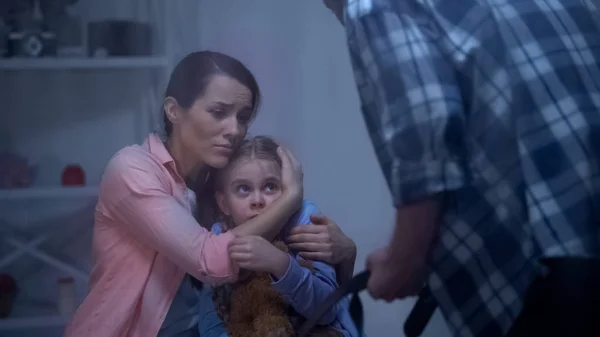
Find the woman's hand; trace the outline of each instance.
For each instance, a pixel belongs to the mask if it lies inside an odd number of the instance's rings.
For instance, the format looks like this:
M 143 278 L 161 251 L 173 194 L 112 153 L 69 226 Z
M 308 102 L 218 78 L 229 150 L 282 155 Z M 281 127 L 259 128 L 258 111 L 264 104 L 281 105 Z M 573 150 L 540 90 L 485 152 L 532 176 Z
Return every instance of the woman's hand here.
M 277 278 L 282 278 L 286 273 L 290 263 L 288 254 L 282 251 L 265 239 L 259 236 L 246 236 L 242 237 L 236 237 L 229 245 L 229 253 L 232 260 L 241 268 L 256 271 L 268 272 Z
M 353 240 L 348 237 L 344 234 L 336 223 L 324 216 L 316 215 L 311 215 L 311 224 L 297 226 L 292 229 L 287 239 L 289 244 L 290 249 L 298 251 L 301 257 L 305 259 L 320 261 L 333 265 L 337 265 L 351 261 L 352 266 L 356 257 L 356 246 Z
M 296 201 L 300 202 L 303 198 L 303 171 L 301 165 L 293 155 L 290 150 L 280 145 L 278 149 L 278 154 L 280 157 L 282 164 L 282 172 L 281 176 L 282 178 L 283 192 L 292 195 Z

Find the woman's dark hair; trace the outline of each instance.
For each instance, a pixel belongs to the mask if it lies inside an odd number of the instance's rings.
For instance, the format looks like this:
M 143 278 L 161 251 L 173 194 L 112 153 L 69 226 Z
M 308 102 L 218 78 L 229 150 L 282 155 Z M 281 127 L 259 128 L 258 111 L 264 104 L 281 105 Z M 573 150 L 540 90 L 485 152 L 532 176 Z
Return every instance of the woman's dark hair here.
M 211 51 L 201 51 L 191 53 L 184 57 L 175 67 L 170 77 L 168 85 L 165 92 L 165 97 L 171 97 L 175 99 L 179 106 L 185 109 L 189 109 L 197 99 L 203 95 L 211 79 L 217 75 L 224 75 L 229 76 L 248 88 L 251 92 L 253 114 L 251 120 L 256 116 L 260 105 L 261 96 L 259 87 L 257 82 L 253 75 L 247 67 L 235 58 L 222 53 Z M 173 127 L 164 110 L 163 112 L 164 126 L 164 130 L 167 137 L 171 136 Z

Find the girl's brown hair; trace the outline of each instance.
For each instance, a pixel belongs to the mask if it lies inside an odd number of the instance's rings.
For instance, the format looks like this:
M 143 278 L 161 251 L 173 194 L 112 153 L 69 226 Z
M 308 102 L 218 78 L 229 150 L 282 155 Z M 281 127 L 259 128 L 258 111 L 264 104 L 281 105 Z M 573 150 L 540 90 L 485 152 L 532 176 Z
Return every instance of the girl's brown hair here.
M 197 208 L 196 212 L 198 221 L 202 226 L 210 230 L 213 223 L 223 220 L 222 215 L 218 207 L 215 196 L 217 192 L 222 192 L 225 184 L 225 180 L 234 164 L 242 160 L 268 160 L 277 163 L 280 168 L 282 165 L 281 159 L 277 151 L 279 145 L 273 138 L 266 136 L 254 136 L 244 140 L 238 148 L 234 151 L 226 168 L 218 170 L 212 170 L 205 179 L 199 179 L 199 184 L 196 189 L 197 203 Z

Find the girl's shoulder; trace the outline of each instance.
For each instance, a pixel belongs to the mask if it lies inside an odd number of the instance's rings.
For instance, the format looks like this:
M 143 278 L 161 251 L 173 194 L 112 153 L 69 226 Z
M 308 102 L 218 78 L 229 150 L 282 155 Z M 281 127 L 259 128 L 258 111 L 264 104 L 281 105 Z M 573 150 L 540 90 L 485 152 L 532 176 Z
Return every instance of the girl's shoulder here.
M 320 215 L 321 213 L 319 209 L 315 204 L 308 200 L 304 199 L 301 206 L 300 210 L 295 213 L 290 220 L 290 225 L 293 227 L 299 225 L 310 224 L 310 215 Z
M 280 235 L 285 238 L 288 234 L 292 228 L 303 225 L 311 224 L 310 215 L 320 215 L 321 213 L 317 206 L 313 203 L 306 199 L 303 200 L 301 208 L 292 216 L 286 226 L 281 231 Z
M 223 230 L 223 228 L 221 222 L 215 222 L 211 227 L 211 232 L 216 235 L 222 234 Z

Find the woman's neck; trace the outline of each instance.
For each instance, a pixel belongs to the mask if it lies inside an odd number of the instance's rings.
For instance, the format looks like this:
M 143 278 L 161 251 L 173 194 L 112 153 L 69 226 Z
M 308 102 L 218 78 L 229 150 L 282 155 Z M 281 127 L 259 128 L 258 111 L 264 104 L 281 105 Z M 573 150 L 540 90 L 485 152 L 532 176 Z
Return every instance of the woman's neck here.
M 172 138 L 169 138 L 165 143 L 165 147 L 170 154 L 174 161 L 177 170 L 179 175 L 183 178 L 186 183 L 189 183 L 190 179 L 194 181 L 197 176 L 201 169 L 202 170 L 204 166 L 199 160 L 195 160 L 194 156 L 187 155 L 188 152 L 182 144 L 178 142 L 174 142 Z

